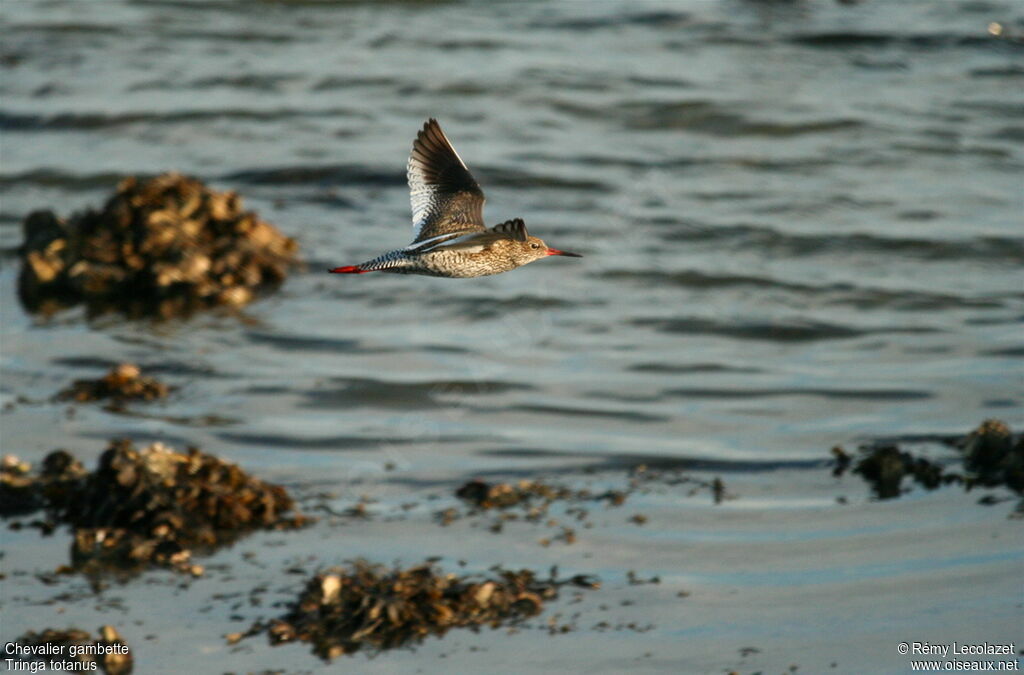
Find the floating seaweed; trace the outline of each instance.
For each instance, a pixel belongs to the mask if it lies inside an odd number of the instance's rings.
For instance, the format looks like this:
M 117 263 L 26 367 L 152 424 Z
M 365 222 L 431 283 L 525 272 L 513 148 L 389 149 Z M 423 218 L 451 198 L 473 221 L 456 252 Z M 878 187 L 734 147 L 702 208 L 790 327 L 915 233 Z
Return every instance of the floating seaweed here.
M 713 504 L 718 505 L 727 500 L 733 500 L 737 498 L 735 494 L 728 492 L 726 485 L 720 477 L 716 477 L 709 481 L 689 475 L 680 469 L 657 469 L 641 464 L 632 469 L 629 486 L 626 494 L 643 489 L 652 484 L 659 484 L 668 486 L 689 485 L 688 496 L 693 496 L 705 490 L 711 494 Z
M 92 574 L 112 569 L 134 571 L 152 563 L 199 575 L 203 567 L 191 563 L 193 549 L 213 550 L 257 528 L 290 529 L 304 526 L 310 520 L 301 514 L 291 514 L 295 504 L 284 488 L 252 478 L 237 466 L 192 448 L 181 454 L 159 443 L 137 451 L 129 440 L 115 440 L 99 459 L 97 470 L 87 474 L 67 452 L 57 451 L 44 459 L 44 468 L 38 477 L 19 474 L 18 501 L 11 504 L 40 504 L 54 523 L 73 526 L 72 564 L 75 568 Z
M 710 492 L 715 504 L 736 497 L 727 492 L 724 482 L 719 478 L 708 481 L 684 475 L 679 471 L 657 471 L 638 464 L 630 473 L 627 486 L 622 490 L 611 489 L 598 492 L 588 489 L 573 489 L 567 486 L 526 479 L 513 483 L 490 483 L 480 480 L 471 480 L 457 489 L 454 494 L 470 506 L 464 513 L 456 508 L 446 508 L 435 513 L 435 520 L 446 526 L 465 516 L 476 516 L 493 511 L 498 512 L 488 529 L 495 533 L 502 532 L 507 522 L 521 519 L 533 523 L 541 523 L 559 530 L 558 534 L 540 539 L 539 543 L 546 547 L 557 541 L 572 544 L 577 541 L 576 530 L 561 524 L 557 519 L 548 517 L 552 506 L 557 502 L 569 503 L 563 512 L 588 527 L 593 526 L 586 520 L 589 512 L 584 503 L 604 502 L 611 507 L 621 506 L 633 492 L 648 491 L 653 484 L 673 485 L 686 484 L 691 486 L 690 495 L 706 489 Z M 647 522 L 647 517 L 636 513 L 629 521 L 639 525 Z
M 458 509 L 450 508 L 437 512 L 434 518 L 443 525 L 448 525 L 464 516 L 481 514 L 492 510 L 499 512 L 489 528 L 491 532 L 497 533 L 502 531 L 507 521 L 522 519 L 528 522 L 538 523 L 543 521 L 546 526 L 559 529 L 559 533 L 553 537 L 545 537 L 538 541 L 543 546 L 550 546 L 553 541 L 560 541 L 568 545 L 575 543 L 577 534 L 573 528 L 561 525 L 557 519 L 547 517 L 553 503 L 560 501 L 575 503 L 590 501 L 606 501 L 613 506 L 621 505 L 625 499 L 624 493 L 613 491 L 595 493 L 589 490 L 574 490 L 565 486 L 549 484 L 539 480 L 524 479 L 515 484 L 505 483 L 489 483 L 479 480 L 473 480 L 464 484 L 455 491 L 455 495 L 470 506 L 466 513 L 461 513 Z M 571 506 L 565 513 L 583 521 L 587 514 L 586 509 Z
M 1020 495 L 1024 495 L 1024 435 L 1014 435 L 1006 424 L 998 420 L 986 420 L 976 429 L 963 438 L 952 440 L 951 444 L 959 450 L 964 472 L 948 471 L 942 464 L 914 454 L 891 442 L 862 445 L 856 458 L 840 448 L 833 448 L 833 475 L 840 477 L 852 466 L 852 473 L 859 475 L 867 482 L 878 499 L 894 499 L 905 493 L 904 478 L 909 478 L 929 491 L 948 484 L 962 484 L 968 491 L 976 487 L 1006 487 Z M 993 503 L 991 499 L 983 503 Z
M 544 603 L 558 597 L 558 588 L 567 585 L 583 588 L 598 588 L 600 584 L 594 577 L 580 575 L 564 580 L 555 579 L 556 569 L 545 581 L 529 570 L 511 571 L 496 569 L 494 579 L 446 574 L 429 563 L 406 569 L 392 568 L 357 560 L 346 568 L 331 568 L 313 576 L 286 615 L 265 625 L 256 623 L 246 632 L 225 636 L 232 643 L 247 636 L 266 632 L 272 645 L 277 645 L 298 640 L 311 643 L 316 654 L 325 660 L 367 649 L 379 651 L 420 643 L 429 635 L 442 636 L 451 628 L 489 626 L 493 628 L 521 622 L 542 612 Z
M 172 388 L 152 377 L 143 376 L 139 367 L 129 363 L 123 363 L 114 367 L 107 375 L 98 379 L 84 379 L 76 380 L 68 387 L 57 394 L 57 400 L 69 400 L 79 402 L 89 402 L 110 399 L 112 408 L 121 408 L 127 401 L 134 400 L 150 401 L 167 397 Z
M 242 306 L 251 300 L 256 292 L 281 284 L 296 258 L 297 244 L 252 212 L 242 210 L 240 197 L 234 192 L 215 192 L 194 178 L 170 172 L 145 181 L 132 177 L 124 179 L 101 211 L 87 210 L 64 222 L 51 211 L 34 211 L 23 222 L 22 268 L 19 280 L 19 298 L 28 311 L 47 314 L 84 302 L 91 316 L 116 309 L 130 316 L 171 317 L 214 306 Z
M 456 490 L 455 495 L 479 509 L 486 510 L 495 508 L 502 509 L 522 505 L 528 505 L 536 501 L 541 501 L 548 505 L 555 500 L 578 498 L 578 493 L 563 486 L 553 486 L 540 481 L 522 480 L 516 484 L 496 483 L 489 483 L 479 480 L 473 480 L 466 483 Z
M 72 628 L 65 630 L 47 629 L 40 633 L 30 632 L 19 638 L 14 645 L 8 647 L 8 654 L 14 653 L 19 654 L 21 663 L 14 666 L 11 670 L 27 670 L 37 672 L 32 666 L 47 666 L 39 669 L 77 672 L 101 670 L 108 675 L 128 675 L 133 670 L 133 659 L 129 647 L 112 626 L 104 625 L 99 630 L 99 638 L 94 638 L 86 631 Z M 24 668 L 16 667 L 23 664 Z
M 852 456 L 848 453 L 840 446 L 834 446 L 831 451 L 834 461 L 832 475 L 837 478 L 842 476 L 849 468 L 853 460 Z

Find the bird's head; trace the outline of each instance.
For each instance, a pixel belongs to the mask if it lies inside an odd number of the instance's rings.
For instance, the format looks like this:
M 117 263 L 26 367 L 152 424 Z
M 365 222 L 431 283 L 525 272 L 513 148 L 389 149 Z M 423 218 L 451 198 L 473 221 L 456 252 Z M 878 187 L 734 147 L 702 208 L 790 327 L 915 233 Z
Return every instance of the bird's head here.
M 542 239 L 534 236 L 527 236 L 524 241 L 512 240 L 508 241 L 512 245 L 510 253 L 519 265 L 522 265 L 542 258 L 554 255 L 572 257 L 583 257 L 579 254 L 563 251 L 549 247 Z

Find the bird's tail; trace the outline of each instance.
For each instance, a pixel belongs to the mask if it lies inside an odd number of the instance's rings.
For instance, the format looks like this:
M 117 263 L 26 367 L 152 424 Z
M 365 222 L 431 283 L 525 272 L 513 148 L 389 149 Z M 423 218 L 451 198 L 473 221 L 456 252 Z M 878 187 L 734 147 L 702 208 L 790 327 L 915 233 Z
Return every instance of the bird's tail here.
M 359 274 L 374 271 L 397 271 L 401 269 L 412 265 L 412 260 L 403 250 L 395 250 L 384 254 L 372 260 L 356 265 L 338 267 L 327 270 L 331 273 L 348 274 Z

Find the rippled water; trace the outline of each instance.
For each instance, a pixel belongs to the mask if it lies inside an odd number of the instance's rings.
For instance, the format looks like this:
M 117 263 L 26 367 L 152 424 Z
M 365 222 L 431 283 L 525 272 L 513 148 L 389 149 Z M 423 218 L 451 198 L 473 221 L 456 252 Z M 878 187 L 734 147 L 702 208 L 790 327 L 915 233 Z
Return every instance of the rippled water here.
M 587 466 L 616 471 L 641 461 L 692 467 L 698 475 L 721 475 L 738 498 L 718 506 L 679 489 L 636 503 L 651 519 L 640 529 L 619 512 L 572 547 L 541 549 L 529 528 L 503 535 L 433 525 L 428 504 L 401 523 L 348 526 L 324 549 L 324 530 L 282 541 L 291 555 L 307 547 L 325 562 L 353 556 L 410 561 L 441 554 L 479 566 L 554 563 L 604 576 L 612 614 L 585 615 L 573 637 L 452 635 L 418 650 L 361 662 L 363 668 L 534 669 L 712 671 L 786 668 L 903 671 L 898 640 L 1009 639 L 1021 636 L 1022 522 L 953 489 L 877 504 L 856 481 L 835 482 L 821 464 L 830 446 L 878 436 L 926 439 L 964 433 L 988 416 L 1023 425 L 1024 6 L 1014 1 L 666 2 L 409 3 L 43 0 L 5 3 L 0 80 L 0 214 L 3 398 L 42 401 L 74 377 L 96 376 L 110 363 L 131 359 L 183 389 L 172 402 L 128 416 L 45 403 L 19 404 L 4 416 L 4 450 L 35 459 L 59 445 L 91 458 L 116 434 L 200 446 L 300 490 L 335 489 L 342 504 L 365 492 L 387 507 L 449 490 L 467 476 L 553 475 L 574 481 Z M 109 317 L 90 323 L 73 311 L 46 322 L 25 315 L 14 301 L 21 218 L 43 206 L 65 214 L 103 201 L 120 176 L 172 169 L 241 193 L 247 204 L 301 243 L 309 268 L 239 317 L 217 314 L 156 326 Z M 487 193 L 489 223 L 519 216 L 552 246 L 585 253 L 583 260 L 550 259 L 502 276 L 465 281 L 397 276 L 328 277 L 324 267 L 359 262 L 411 239 L 404 167 L 414 133 L 428 116 L 437 117 Z M 162 574 L 116 593 L 172 606 L 163 622 L 129 601 L 138 653 L 152 664 L 205 653 L 219 671 L 268 664 L 317 668 L 303 648 L 270 650 L 261 643 L 234 655 L 220 641 L 225 612 L 201 613 L 202 581 L 179 597 Z M 4 633 L 62 623 L 39 583 L 27 577 L 8 590 Z M 4 533 L 7 567 L 52 568 L 36 537 Z M 64 609 L 85 626 L 119 619 L 118 612 L 80 599 Z M 604 633 L 585 629 L 600 619 L 651 621 L 653 630 Z M 661 586 L 626 587 L 627 569 L 663 577 Z M 1004 25 L 1003 39 L 985 31 L 993 20 Z

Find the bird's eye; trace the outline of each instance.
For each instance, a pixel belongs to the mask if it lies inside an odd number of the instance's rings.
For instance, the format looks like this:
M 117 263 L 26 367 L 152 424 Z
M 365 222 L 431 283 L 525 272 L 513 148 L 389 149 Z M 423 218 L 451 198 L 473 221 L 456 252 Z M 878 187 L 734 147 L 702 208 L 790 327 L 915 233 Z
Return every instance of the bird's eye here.
M 534 249 L 536 249 L 540 247 L 539 244 L 533 243 L 532 242 L 531 247 Z

